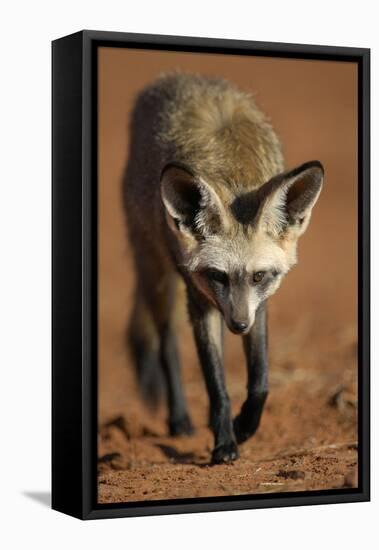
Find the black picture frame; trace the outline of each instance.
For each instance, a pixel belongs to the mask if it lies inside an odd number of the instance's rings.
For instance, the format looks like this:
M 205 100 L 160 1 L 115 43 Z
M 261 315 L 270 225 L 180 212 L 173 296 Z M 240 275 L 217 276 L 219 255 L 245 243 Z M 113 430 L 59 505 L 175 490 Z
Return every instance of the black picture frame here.
M 53 185 L 52 208 L 53 217 L 52 316 L 52 508 L 82 519 L 88 519 L 288 506 L 366 501 L 370 498 L 370 233 L 370 49 L 307 45 L 92 31 L 82 31 L 54 41 L 52 45 L 52 129 Z M 161 50 L 279 57 L 305 59 L 347 61 L 357 63 L 359 92 L 358 199 L 358 284 L 359 302 L 358 385 L 359 485 L 357 489 L 342 489 L 296 493 L 264 494 L 244 496 L 202 498 L 118 504 L 98 504 L 96 496 L 97 434 L 97 132 L 97 51 L 100 46 Z

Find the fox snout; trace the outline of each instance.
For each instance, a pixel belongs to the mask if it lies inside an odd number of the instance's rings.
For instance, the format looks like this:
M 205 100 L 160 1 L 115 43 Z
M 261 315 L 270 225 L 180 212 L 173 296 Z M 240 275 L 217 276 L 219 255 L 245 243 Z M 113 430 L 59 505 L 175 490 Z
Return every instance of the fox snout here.
M 254 323 L 255 317 L 255 311 L 258 304 L 254 289 L 245 281 L 235 281 L 231 280 L 228 291 L 225 296 L 225 300 L 221 300 L 221 308 L 226 325 L 231 332 L 238 335 L 243 335 L 249 332 Z
M 249 331 L 249 323 L 245 321 L 231 319 L 228 324 L 228 328 L 235 334 L 241 335 Z
M 231 308 L 231 312 L 227 310 L 230 309 L 226 307 L 223 313 L 226 325 L 231 332 L 238 335 L 243 335 L 248 333 L 252 327 L 254 323 L 255 319 L 255 311 L 252 315 L 250 310 L 248 313 L 245 308 L 240 309 L 236 311 Z

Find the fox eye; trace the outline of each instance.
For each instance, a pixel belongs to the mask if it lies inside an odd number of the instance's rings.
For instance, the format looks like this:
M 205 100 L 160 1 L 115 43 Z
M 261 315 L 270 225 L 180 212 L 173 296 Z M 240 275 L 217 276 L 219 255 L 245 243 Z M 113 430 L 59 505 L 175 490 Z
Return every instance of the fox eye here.
M 224 285 L 227 285 L 229 280 L 228 281 L 228 276 L 225 272 L 214 269 L 211 269 L 207 271 L 207 275 L 209 279 L 215 282 L 217 282 Z
M 264 278 L 266 274 L 266 272 L 264 271 L 258 271 L 254 273 L 252 279 L 254 284 L 255 283 L 260 283 Z

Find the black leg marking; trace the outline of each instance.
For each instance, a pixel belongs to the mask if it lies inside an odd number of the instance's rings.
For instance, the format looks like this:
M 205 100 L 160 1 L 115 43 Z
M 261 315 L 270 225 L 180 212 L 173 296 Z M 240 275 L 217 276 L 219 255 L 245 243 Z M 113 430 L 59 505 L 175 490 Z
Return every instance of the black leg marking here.
M 138 287 L 136 290 L 134 307 L 128 323 L 127 338 L 128 347 L 131 354 L 139 389 L 143 398 L 148 406 L 153 409 L 156 408 L 161 398 L 165 392 L 165 382 L 160 364 L 159 351 L 159 342 L 155 324 Z
M 193 427 L 187 411 L 187 407 L 182 385 L 180 364 L 174 329 L 174 324 L 177 290 L 177 274 L 170 272 L 163 275 L 157 285 L 152 285 L 145 281 L 144 288 L 144 295 L 156 334 L 159 371 L 164 380 L 168 407 L 168 424 L 170 435 L 192 434 Z
M 151 342 L 145 340 L 129 331 L 128 339 L 129 347 L 131 352 L 136 373 L 138 385 L 141 395 L 145 402 L 150 408 L 155 409 L 165 392 L 165 382 L 161 368 L 158 350 L 151 346 Z
M 267 348 L 267 329 L 266 306 L 264 302 L 257 311 L 255 322 L 249 334 L 243 338 L 244 349 L 247 363 L 248 375 L 248 394 L 239 414 L 234 421 L 234 430 L 238 443 L 242 443 L 252 436 L 258 429 L 263 409 L 268 393 L 268 371 Z
M 187 412 L 186 400 L 183 392 L 180 371 L 180 365 L 175 337 L 172 330 L 169 326 L 161 333 L 161 344 L 160 353 L 161 363 L 165 377 L 167 386 L 167 392 L 169 415 L 168 423 L 169 427 L 170 435 L 187 435 L 192 434 L 194 430 L 189 416 Z
M 207 306 L 201 307 L 190 300 L 189 307 L 198 353 L 210 401 L 210 423 L 215 439 L 215 445 L 212 455 L 212 463 L 228 463 L 238 458 L 238 450 L 233 430 L 230 401 L 226 391 L 223 367 L 223 321 L 218 311 Z

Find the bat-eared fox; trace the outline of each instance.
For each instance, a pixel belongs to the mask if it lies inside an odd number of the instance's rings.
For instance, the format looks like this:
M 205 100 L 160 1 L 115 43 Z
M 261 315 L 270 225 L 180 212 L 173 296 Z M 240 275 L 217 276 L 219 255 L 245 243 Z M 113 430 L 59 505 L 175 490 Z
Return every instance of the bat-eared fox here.
M 169 430 L 171 435 L 188 434 L 193 431 L 182 387 L 175 333 L 180 282 L 185 282 L 189 315 L 210 402 L 210 426 L 214 435 L 213 463 L 231 462 L 238 457 L 238 446 L 257 431 L 268 392 L 266 301 L 278 288 L 282 280 L 297 260 L 297 240 L 307 227 L 323 184 L 323 167 L 319 161 L 308 162 L 285 172 L 279 139 L 250 94 L 221 79 L 175 73 L 163 76 L 139 93 L 131 118 L 129 158 L 125 173 L 123 190 L 128 230 L 136 271 L 135 301 L 129 320 L 128 338 L 141 390 L 151 404 L 155 403 L 162 387 L 167 397 Z M 231 331 L 242 336 L 247 368 L 247 396 L 237 417 L 233 421 L 223 368 L 223 322 Z

